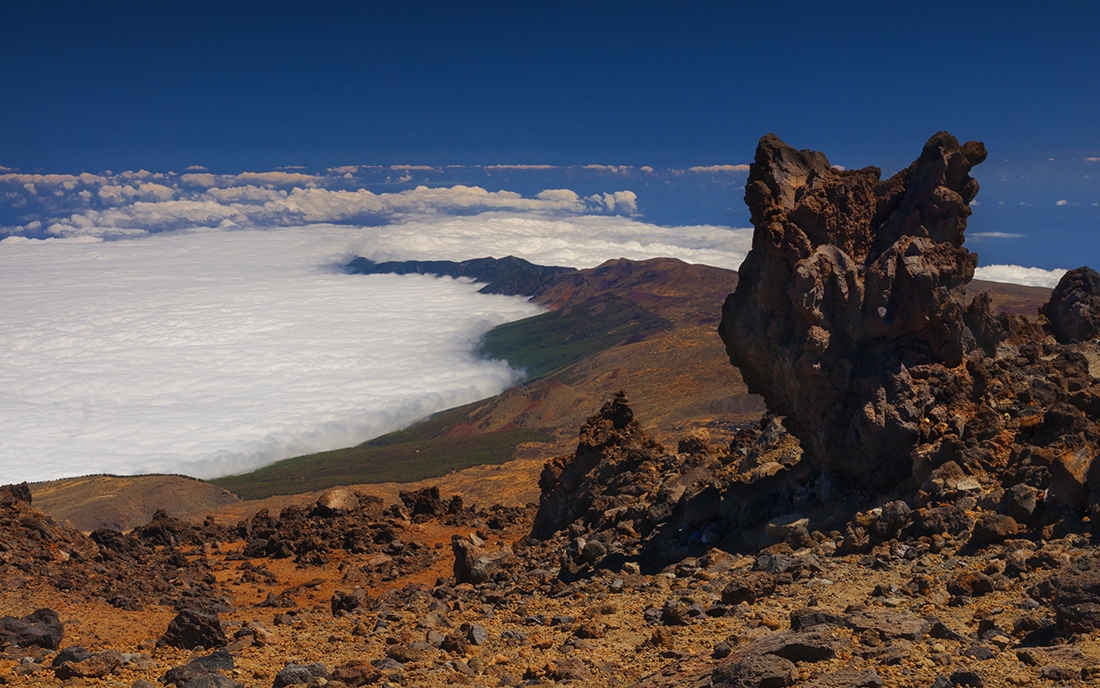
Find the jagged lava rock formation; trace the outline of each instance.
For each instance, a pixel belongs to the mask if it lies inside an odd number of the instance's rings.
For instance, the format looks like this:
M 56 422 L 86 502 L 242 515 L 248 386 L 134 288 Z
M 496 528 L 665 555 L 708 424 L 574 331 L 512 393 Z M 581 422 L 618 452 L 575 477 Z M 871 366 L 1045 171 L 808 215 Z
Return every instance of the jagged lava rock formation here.
M 979 185 L 968 173 L 987 156 L 982 143 L 962 144 L 942 131 L 931 138 L 914 164 L 883 182 L 877 168 L 847 171 L 834 169 L 822 153 L 795 150 L 771 134 L 761 139 L 745 192 L 755 228 L 753 247 L 742 266 L 738 286 L 724 304 L 720 331 L 732 363 L 740 368 L 751 392 L 763 395 L 770 410 L 786 417 L 786 427 L 800 440 L 810 464 L 825 476 L 817 490 L 823 495 L 838 484 L 856 484 L 871 493 L 887 491 L 907 480 L 919 487 L 933 470 L 951 461 L 972 476 L 990 476 L 1007 490 L 1022 482 L 1042 490 L 1052 486 L 1062 505 L 1078 509 L 1094 502 L 1100 476 L 1089 474 L 1100 438 L 1096 380 L 1090 376 L 1087 359 L 1024 318 L 993 314 L 987 297 L 964 303 L 965 286 L 972 278 L 977 256 L 963 247 L 965 225 Z M 1087 268 L 1066 275 L 1072 283 L 1044 309 L 1060 339 L 1071 341 L 1058 327 L 1085 335 L 1096 310 L 1089 296 Z
M 761 139 L 745 190 L 755 229 L 753 247 L 740 270 L 739 287 L 725 302 L 720 330 L 732 363 L 740 368 L 750 389 L 765 397 L 771 410 L 786 416 L 788 429 L 799 438 L 814 465 L 876 487 L 890 486 L 910 474 L 912 447 L 929 438 L 920 421 L 937 405 L 951 406 L 959 392 L 965 343 L 962 292 L 972 277 L 977 257 L 962 247 L 965 224 L 978 186 L 968 173 L 987 156 L 983 145 L 972 141 L 961 147 L 948 133 L 933 136 L 916 162 L 885 182 L 876 167 L 847 171 L 834 169 L 822 153 L 793 149 L 771 134 Z

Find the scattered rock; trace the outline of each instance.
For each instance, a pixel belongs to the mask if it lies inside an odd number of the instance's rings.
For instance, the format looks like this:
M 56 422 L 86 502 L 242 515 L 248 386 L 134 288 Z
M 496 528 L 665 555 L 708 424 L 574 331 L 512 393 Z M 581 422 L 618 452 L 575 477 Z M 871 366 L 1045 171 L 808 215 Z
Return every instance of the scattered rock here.
M 234 661 L 229 652 L 222 650 L 193 659 L 186 664 L 169 670 L 163 677 L 164 683 L 173 683 L 178 686 L 182 686 L 192 679 L 201 675 L 226 671 L 231 671 L 234 667 Z
M 14 646 L 25 648 L 35 646 L 47 649 L 57 649 L 63 636 L 64 628 L 56 612 L 47 608 L 41 608 L 21 618 L 17 618 L 9 616 L 0 617 L 0 643 L 9 643 Z
M 354 511 L 361 507 L 358 495 L 348 488 L 338 487 L 327 490 L 320 495 L 315 504 L 316 512 L 325 517 L 331 517 Z
M 165 633 L 158 643 L 186 649 L 207 648 L 217 648 L 226 646 L 229 642 L 225 635 L 219 618 L 216 613 L 204 613 L 189 609 L 184 609 L 170 623 Z
M 122 657 L 119 651 L 112 649 L 108 649 L 93 653 L 79 661 L 66 661 L 54 667 L 55 676 L 59 679 L 64 680 L 76 678 L 102 678 L 111 674 L 122 662 Z
M 713 688 L 780 688 L 794 684 L 795 665 L 789 659 L 769 654 L 754 654 L 746 657 L 729 660 L 715 668 L 711 676 L 711 684 Z
M 510 545 L 502 541 L 497 548 L 485 548 L 470 538 L 455 535 L 452 539 L 452 549 L 455 557 L 454 574 L 458 583 L 470 583 L 477 584 L 484 583 L 505 572 L 514 562 L 514 555 Z

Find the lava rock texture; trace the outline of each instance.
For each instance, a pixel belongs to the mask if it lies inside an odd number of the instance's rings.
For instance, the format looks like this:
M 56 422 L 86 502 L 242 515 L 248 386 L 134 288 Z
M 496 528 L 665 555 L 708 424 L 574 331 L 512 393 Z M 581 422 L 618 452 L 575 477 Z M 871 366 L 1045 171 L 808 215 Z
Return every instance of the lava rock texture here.
M 824 471 L 842 474 L 876 489 L 893 485 L 911 473 L 911 449 L 931 437 L 921 421 L 935 406 L 953 407 L 966 397 L 964 287 L 971 280 L 978 257 L 962 247 L 965 225 L 978 185 L 968 172 L 987 157 L 983 144 L 971 141 L 961 147 L 951 135 L 941 132 L 930 139 L 916 163 L 884 182 L 878 169 L 836 170 L 820 152 L 794 150 L 772 134 L 761 139 L 747 184 L 746 197 L 756 229 L 752 248 L 740 270 L 739 286 L 724 304 L 720 331 L 732 363 L 740 368 L 750 391 L 763 395 L 770 409 L 787 417 L 786 426 L 801 442 L 811 462 Z
M 987 156 L 981 142 L 960 143 L 948 133 L 933 135 L 914 164 L 883 182 L 877 168 L 836 170 L 820 152 L 794 150 L 772 134 L 761 138 L 745 191 L 755 228 L 753 247 L 740 270 L 740 283 L 724 304 L 720 333 L 732 363 L 740 368 L 750 391 L 761 394 L 802 446 L 808 463 L 821 474 L 817 492 L 827 501 L 828 486 L 854 485 L 869 494 L 922 485 L 935 470 L 949 463 L 974 480 L 997 475 L 1006 490 L 1014 490 L 1013 513 L 1029 515 L 1026 472 L 1037 490 L 1050 489 L 1059 505 L 1081 511 L 1097 504 L 1100 468 L 1092 469 L 1100 438 L 1098 387 L 1083 353 L 1063 343 L 1092 336 L 1100 277 L 1086 267 L 1067 274 L 1044 310 L 1046 329 L 1020 316 L 994 315 L 986 295 L 965 304 L 965 286 L 972 278 L 977 256 L 963 247 L 965 226 L 978 186 L 968 173 Z

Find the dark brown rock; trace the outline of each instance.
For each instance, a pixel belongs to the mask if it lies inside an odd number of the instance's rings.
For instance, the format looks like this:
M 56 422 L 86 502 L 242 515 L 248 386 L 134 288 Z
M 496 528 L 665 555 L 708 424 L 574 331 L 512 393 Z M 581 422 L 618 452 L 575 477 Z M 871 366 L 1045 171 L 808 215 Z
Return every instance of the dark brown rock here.
M 1052 580 L 1054 594 L 1052 604 L 1061 625 L 1068 633 L 1087 633 L 1100 629 L 1100 556 L 1095 554 L 1078 560 Z
M 912 473 L 912 448 L 932 439 L 921 421 L 936 405 L 957 404 L 970 391 L 958 383 L 966 343 L 963 293 L 976 265 L 976 256 L 962 247 L 963 233 L 978 186 L 968 172 L 987 155 L 981 143 L 960 144 L 943 131 L 930 138 L 917 162 L 884 182 L 877 167 L 846 171 L 834 169 L 822 153 L 795 150 L 771 134 L 760 139 L 745 194 L 755 228 L 753 247 L 740 269 L 737 289 L 725 302 L 720 332 L 733 365 L 739 367 L 750 391 L 762 395 L 771 411 L 781 415 L 815 467 L 873 488 L 891 487 Z
M 0 502 L 4 502 L 11 503 L 17 501 L 22 502 L 29 506 L 32 504 L 32 497 L 29 486 L 26 482 L 16 484 L 0 485 Z
M 1042 307 L 1040 312 L 1047 318 L 1050 330 L 1061 343 L 1069 343 L 1093 340 L 1100 336 L 1100 274 L 1087 266 L 1068 271 L 1060 280 L 1052 294 L 1050 301 Z
M 62 663 L 54 668 L 55 675 L 58 679 L 65 680 L 75 678 L 102 678 L 112 673 L 122 662 L 122 655 L 118 650 L 108 649 L 91 654 L 81 661 Z
M 765 652 L 785 658 L 793 662 L 807 662 L 814 663 L 834 658 L 851 644 L 847 638 L 831 636 L 827 631 L 811 630 L 799 632 L 784 632 L 762 641 L 762 646 L 767 648 Z
M 540 476 L 539 483 L 541 492 L 539 506 L 532 528 L 532 537 L 546 539 L 588 513 L 598 498 L 607 493 L 615 494 L 619 488 L 614 478 L 632 472 L 643 462 L 662 451 L 661 446 L 648 437 L 634 417 L 624 392 L 619 392 L 582 426 L 576 451 L 573 455 L 558 457 L 547 463 Z
M 776 575 L 761 571 L 743 572 L 737 576 L 722 590 L 722 600 L 724 604 L 734 605 L 743 602 L 751 604 L 772 594 L 776 587 Z
M 224 647 L 228 642 L 217 614 L 200 612 L 190 609 L 184 609 L 170 623 L 167 630 L 158 643 L 186 649 L 206 648 L 210 649 Z
M 580 659 L 571 658 L 553 660 L 549 674 L 554 680 L 561 681 L 586 681 L 592 678 L 591 672 Z
M 790 660 L 771 654 L 752 654 L 747 656 L 729 660 L 715 668 L 711 676 L 711 684 L 713 688 L 780 688 L 794 684 L 794 665 Z
M 399 662 L 404 663 L 420 661 L 429 656 L 431 648 L 427 643 L 421 642 L 394 645 L 387 648 L 385 655 Z
M 182 686 L 192 679 L 198 676 L 223 671 L 231 671 L 234 667 L 234 661 L 232 656 L 228 651 L 220 650 L 210 654 L 196 658 L 183 665 L 169 670 L 163 677 L 164 683 L 173 683 L 178 686 Z
M 441 499 L 439 489 L 436 485 L 413 491 L 400 491 L 399 497 L 411 516 L 439 516 L 446 513 L 446 506 Z
M 202 540 L 195 528 L 188 523 L 179 519 L 168 516 L 164 510 L 159 509 L 154 514 L 151 520 L 145 525 L 135 530 L 140 538 L 153 545 L 174 546 L 189 544 L 201 544 Z
M 928 631 L 931 624 L 926 620 L 909 614 L 884 610 L 869 610 L 850 614 L 845 621 L 845 625 L 856 631 L 872 631 L 886 638 L 899 638 L 914 641 L 920 640 Z
M 468 538 L 456 535 L 452 537 L 452 550 L 455 556 L 454 573 L 457 582 L 478 584 L 486 582 L 503 573 L 516 561 L 511 546 L 502 541 L 496 548 L 484 547 L 480 539 Z
M 465 637 L 459 633 L 452 633 L 447 635 L 441 643 L 440 648 L 445 651 L 454 654 L 465 654 L 468 650 L 468 643 Z
M 352 660 L 342 665 L 335 667 L 331 673 L 332 680 L 341 682 L 352 688 L 374 683 L 381 679 L 383 673 L 367 662 Z
M 351 592 L 335 591 L 330 601 L 330 605 L 332 613 L 335 617 L 340 611 L 348 612 L 352 612 L 360 608 L 364 608 L 369 609 L 373 607 L 373 602 L 366 590 L 360 587 L 356 587 Z
M 976 522 L 973 529 L 970 542 L 975 545 L 981 546 L 994 544 L 998 544 L 1011 537 L 1015 536 L 1019 529 L 1017 522 L 1010 516 L 999 514 L 983 514 Z
M 23 648 L 35 646 L 53 650 L 58 648 L 64 632 L 64 628 L 56 612 L 47 608 L 42 608 L 26 616 L 19 618 L 8 616 L 0 617 L 0 644 L 7 643 Z
M 845 619 L 844 614 L 816 607 L 806 607 L 790 612 L 790 625 L 792 630 L 803 630 L 822 625 L 835 626 L 842 625 Z

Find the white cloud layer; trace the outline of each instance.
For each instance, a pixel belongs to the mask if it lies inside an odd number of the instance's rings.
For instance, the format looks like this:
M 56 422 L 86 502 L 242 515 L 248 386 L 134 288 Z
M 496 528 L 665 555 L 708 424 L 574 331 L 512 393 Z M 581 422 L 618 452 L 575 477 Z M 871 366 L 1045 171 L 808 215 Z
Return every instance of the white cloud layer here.
M 472 283 L 430 277 L 345 275 L 332 269 L 332 260 L 342 264 L 361 232 L 347 228 L 326 227 L 301 230 L 177 232 L 126 241 L 6 239 L 0 247 L 0 467 L 0 482 L 46 479 L 90 473 L 178 472 L 207 477 L 250 469 L 287 456 L 350 445 L 403 426 L 430 413 L 497 393 L 516 380 L 516 373 L 503 362 L 476 361 L 472 352 L 480 336 L 493 325 L 539 312 L 521 298 L 480 295 Z
M 420 276 L 343 275 L 338 268 L 355 255 L 404 259 L 518 255 L 540 263 L 588 267 L 612 258 L 668 256 L 736 268 L 750 244 L 750 231 L 713 227 L 663 228 L 620 217 L 588 216 L 560 219 L 539 214 L 485 213 L 471 216 L 421 216 L 390 225 L 360 228 L 332 225 L 256 230 L 207 229 L 170 232 L 108 242 L 93 236 L 41 240 L 12 237 L 0 242 L 0 451 L 1 481 L 38 480 L 93 473 L 179 472 L 206 478 L 243 471 L 294 455 L 351 445 L 406 425 L 433 412 L 495 394 L 517 379 L 506 363 L 477 361 L 472 354 L 481 335 L 494 325 L 538 312 L 522 299 L 477 294 L 473 283 Z
M 975 268 L 975 279 L 997 282 L 1008 283 L 1030 286 L 1053 288 L 1067 271 L 1066 269 L 1055 269 L 1051 270 L 1013 265 L 991 265 Z
M 713 226 L 663 227 L 621 217 L 595 216 L 558 217 L 532 213 L 524 214 L 499 212 L 468 216 L 421 216 L 369 230 L 370 238 L 359 246 L 361 255 L 377 260 L 439 259 L 463 260 L 477 257 L 515 255 L 539 264 L 592 267 L 614 258 L 644 259 L 662 256 L 737 270 L 751 246 L 752 230 Z

